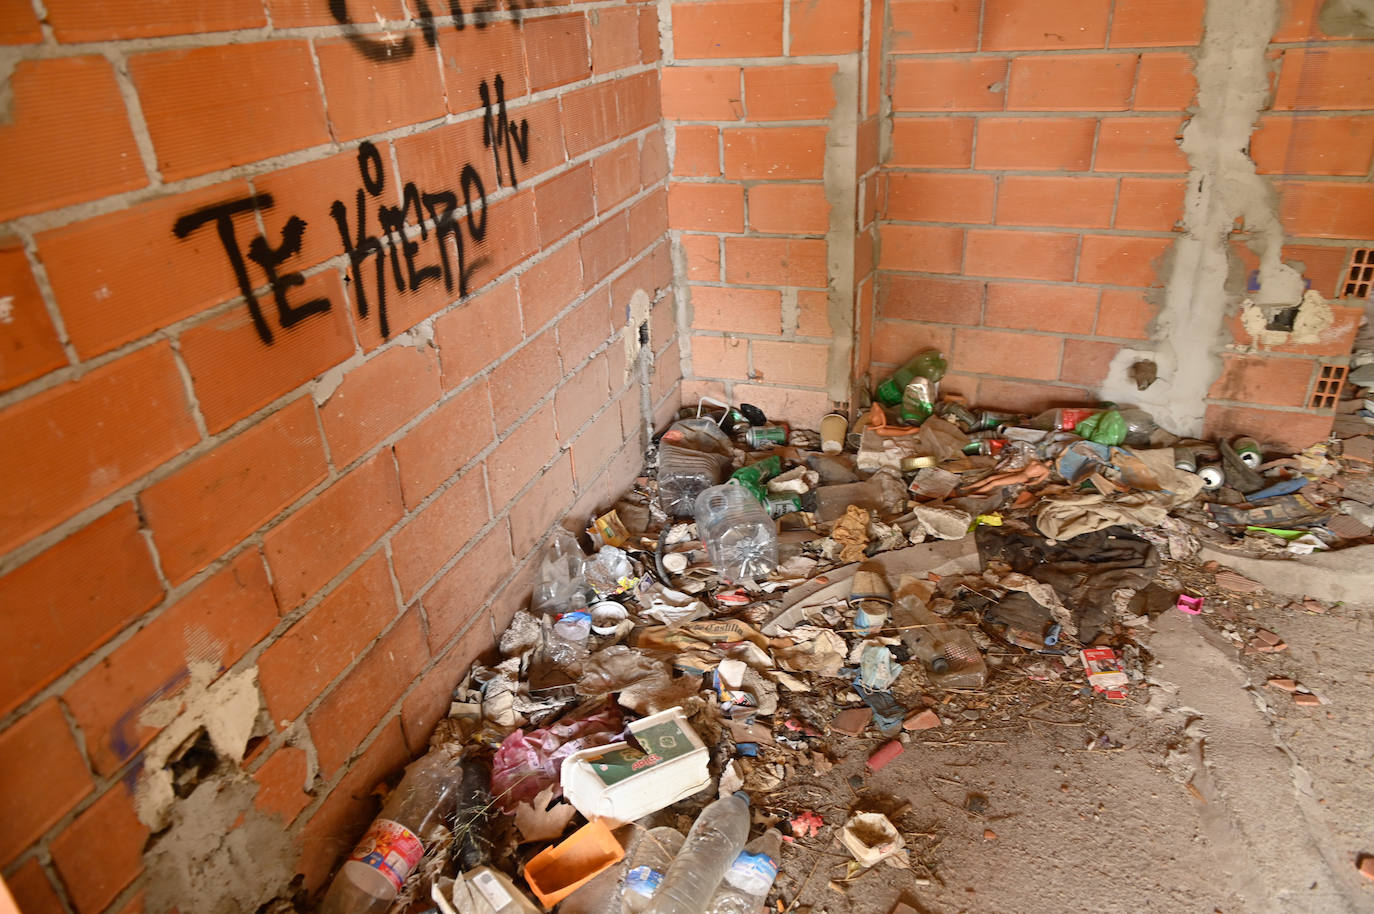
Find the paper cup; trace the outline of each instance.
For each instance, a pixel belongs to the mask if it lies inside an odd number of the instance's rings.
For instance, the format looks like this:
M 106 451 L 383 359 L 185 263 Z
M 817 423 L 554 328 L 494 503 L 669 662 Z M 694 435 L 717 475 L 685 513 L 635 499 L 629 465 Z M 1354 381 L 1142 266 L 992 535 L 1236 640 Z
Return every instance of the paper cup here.
M 837 413 L 832 413 L 822 418 L 820 425 L 820 432 L 822 443 L 822 452 L 829 454 L 842 452 L 849 425 L 847 417 Z

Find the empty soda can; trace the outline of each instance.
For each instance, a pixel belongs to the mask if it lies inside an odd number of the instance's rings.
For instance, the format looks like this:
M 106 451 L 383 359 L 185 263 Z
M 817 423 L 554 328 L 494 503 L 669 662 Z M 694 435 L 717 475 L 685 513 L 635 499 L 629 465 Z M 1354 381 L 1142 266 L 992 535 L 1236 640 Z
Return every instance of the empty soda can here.
M 1252 437 L 1247 436 L 1236 439 L 1232 446 L 1241 462 L 1252 469 L 1258 467 L 1263 461 L 1263 455 L 1258 441 Z

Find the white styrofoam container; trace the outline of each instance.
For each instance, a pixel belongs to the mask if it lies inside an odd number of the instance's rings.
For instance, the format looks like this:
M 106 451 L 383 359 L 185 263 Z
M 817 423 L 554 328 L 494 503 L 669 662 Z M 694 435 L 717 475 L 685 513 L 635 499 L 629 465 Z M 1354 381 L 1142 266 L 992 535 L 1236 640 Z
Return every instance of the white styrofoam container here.
M 709 784 L 708 749 L 689 724 L 681 707 L 674 707 L 633 722 L 627 727 L 645 751 L 640 751 L 627 742 L 619 742 L 580 751 L 565 758 L 560 769 L 562 790 L 569 802 L 588 819 L 600 819 L 613 826 L 633 821 L 698 792 Z

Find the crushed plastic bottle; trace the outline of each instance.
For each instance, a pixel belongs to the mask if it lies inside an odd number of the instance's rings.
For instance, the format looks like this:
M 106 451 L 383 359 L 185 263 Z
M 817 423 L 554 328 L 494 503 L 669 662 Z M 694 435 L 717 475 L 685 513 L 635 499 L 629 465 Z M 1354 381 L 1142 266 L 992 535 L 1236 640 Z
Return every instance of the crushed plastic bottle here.
M 1126 422 L 1127 432 L 1124 442 L 1128 447 L 1146 447 L 1151 445 L 1156 434 L 1160 429 L 1153 417 L 1146 411 L 1137 407 L 1126 407 L 1119 410 Z
M 901 366 L 877 388 L 876 397 L 883 405 L 894 406 L 901 404 L 906 387 L 918 376 L 937 382 L 943 377 L 947 369 L 947 362 L 937 349 L 927 349 L 920 352 Z
M 908 424 L 920 424 L 933 415 L 938 397 L 938 382 L 923 376 L 917 376 L 904 387 L 901 403 L 900 416 Z
M 556 529 L 542 555 L 531 599 L 531 610 L 537 614 L 557 614 L 569 611 L 576 597 L 584 594 L 586 586 L 584 574 L 586 557 L 573 534 L 562 527 Z
M 551 661 L 560 666 L 573 666 L 587 657 L 591 623 L 590 612 L 580 609 L 562 614 L 551 624 L 546 642 L 547 654 Z
M 771 456 L 762 460 L 743 466 L 732 474 L 727 483 L 744 487 L 762 503 L 767 499 L 766 481 L 781 473 L 781 459 L 777 456 Z
M 671 517 L 691 516 L 696 497 L 707 488 L 720 483 L 732 457 L 732 442 L 713 419 L 697 418 L 676 421 L 660 439 L 657 474 L 659 506 Z
M 462 791 L 464 760 L 446 750 L 436 748 L 409 765 L 400 783 L 388 798 L 382 810 L 336 875 L 319 909 L 319 914 L 380 914 L 387 910 L 424 854 L 426 841 L 434 841 L 436 829 L 452 817 Z
M 686 837 L 678 830 L 668 827 L 658 827 L 649 830 L 639 841 L 625 876 L 622 909 L 625 914 L 643 914 L 662 882 L 669 865 L 681 849 Z
M 902 639 L 912 654 L 920 660 L 933 684 L 942 688 L 980 689 L 985 685 L 987 670 L 980 650 L 963 628 L 949 623 L 937 616 L 915 594 L 899 592 L 892 610 L 892 623 L 899 628 Z
M 709 904 L 706 914 L 757 914 L 762 908 L 778 872 L 781 852 L 782 836 L 777 829 L 770 828 L 759 837 L 750 842 L 737 857 Z
M 900 514 L 906 506 L 907 485 L 897 472 L 884 468 L 876 472 L 866 481 L 819 487 L 813 492 L 814 509 L 818 520 L 826 524 L 842 517 L 851 505 L 882 514 Z
M 638 582 L 634 567 L 626 552 L 619 548 L 607 545 L 601 547 L 593 557 L 586 562 L 584 572 L 587 583 L 597 598 L 604 599 L 632 589 Z
M 702 914 L 726 873 L 732 866 L 747 840 L 750 823 L 749 800 L 747 793 L 738 792 L 714 801 L 704 808 L 689 831 L 682 848 L 668 867 L 661 884 L 653 896 L 646 910 L 649 914 Z
M 723 577 L 730 581 L 757 580 L 770 574 L 777 567 L 778 553 L 776 525 L 762 504 L 744 487 L 727 484 L 708 488 L 699 495 L 695 504 L 695 517 L 700 537 L 706 547 L 712 562 Z

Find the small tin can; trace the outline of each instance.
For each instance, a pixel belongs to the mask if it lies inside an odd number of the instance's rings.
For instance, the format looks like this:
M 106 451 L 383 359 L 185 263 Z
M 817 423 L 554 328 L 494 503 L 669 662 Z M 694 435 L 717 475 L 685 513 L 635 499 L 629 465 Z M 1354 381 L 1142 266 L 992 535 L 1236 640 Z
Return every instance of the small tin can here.
M 1247 436 L 1236 439 L 1232 446 L 1241 462 L 1252 469 L 1258 467 L 1263 461 L 1263 455 L 1258 441 L 1252 437 Z
M 787 439 L 787 428 L 783 426 L 750 426 L 746 433 L 746 442 L 751 449 L 759 450 L 768 449 L 785 444 Z
M 790 513 L 801 511 L 802 507 L 800 496 L 793 494 L 782 494 L 774 493 L 767 496 L 764 503 L 771 518 L 776 519 Z
M 1000 453 L 1006 445 L 1006 439 L 1000 438 L 986 438 L 973 440 L 962 449 L 964 454 L 971 455 L 995 455 Z

